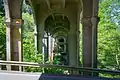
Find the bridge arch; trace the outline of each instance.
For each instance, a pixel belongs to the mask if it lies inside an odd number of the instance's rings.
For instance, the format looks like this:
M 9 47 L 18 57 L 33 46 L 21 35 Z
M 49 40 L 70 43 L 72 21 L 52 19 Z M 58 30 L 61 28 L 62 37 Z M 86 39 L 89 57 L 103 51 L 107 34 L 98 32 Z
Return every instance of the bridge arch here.
M 45 27 L 44 29 L 47 33 L 48 32 L 53 35 L 55 33 L 59 31 L 69 32 L 70 28 L 70 22 L 68 18 L 67 17 L 67 16 L 62 15 L 64 14 L 57 13 L 53 13 L 53 14 L 48 16 L 45 21 L 44 23 Z

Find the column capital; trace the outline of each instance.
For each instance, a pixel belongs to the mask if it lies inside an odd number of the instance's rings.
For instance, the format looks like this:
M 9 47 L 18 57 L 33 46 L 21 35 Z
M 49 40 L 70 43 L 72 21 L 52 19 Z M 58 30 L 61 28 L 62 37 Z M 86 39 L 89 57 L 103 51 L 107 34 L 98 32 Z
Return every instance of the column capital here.
M 100 20 L 100 17 L 96 16 L 93 16 L 91 19 L 92 23 L 97 22 L 97 24 Z
M 83 25 L 88 26 L 94 25 L 95 24 L 99 22 L 100 21 L 100 17 L 96 16 L 91 16 L 93 17 L 83 17 L 82 20 Z
M 7 26 L 13 25 L 14 26 L 21 27 L 21 26 L 24 22 L 24 20 L 19 18 L 15 19 L 7 18 L 5 18 L 5 22 Z
M 93 16 L 91 19 L 91 20 L 93 27 L 97 27 L 98 24 L 100 20 L 101 19 L 97 16 Z
M 82 20 L 82 24 L 85 26 L 91 26 L 92 24 L 91 17 L 83 17 Z
M 11 19 L 11 25 L 18 27 L 18 28 L 21 27 L 21 26 L 24 22 L 24 20 L 20 18 L 14 18 L 16 19 Z
M 7 26 L 10 26 L 11 22 L 11 18 L 6 18 L 4 19 Z

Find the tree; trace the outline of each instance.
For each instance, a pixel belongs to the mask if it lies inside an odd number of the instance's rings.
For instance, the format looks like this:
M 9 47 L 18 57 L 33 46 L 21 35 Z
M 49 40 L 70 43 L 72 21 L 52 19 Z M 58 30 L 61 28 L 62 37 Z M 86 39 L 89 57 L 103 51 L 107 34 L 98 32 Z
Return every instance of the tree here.
M 119 21 L 120 15 L 119 16 L 120 9 L 119 4 L 120 6 L 120 2 L 117 1 L 119 0 L 102 0 L 100 3 L 99 15 L 100 19 L 98 30 L 98 54 L 99 68 L 103 69 L 116 70 L 120 70 L 120 53 L 119 55 L 120 51 L 120 35 L 118 30 L 120 23 L 119 25 Z
M 33 17 L 32 13 L 31 15 L 28 13 L 24 13 L 23 11 L 22 18 L 24 19 L 24 23 L 22 29 L 22 37 L 23 41 L 22 39 L 23 47 L 23 61 L 27 62 L 31 62 L 42 63 L 42 55 L 41 54 L 37 54 L 35 51 L 34 40 L 34 28 L 35 26 Z M 41 68 L 37 68 L 25 67 L 25 71 L 27 71 L 31 72 L 32 70 L 32 72 L 36 71 L 40 71 L 41 73 L 42 69 Z
M 3 16 L 5 15 L 4 9 L 4 5 L 3 0 L 0 0 L 0 15 Z
M 6 48 L 6 30 L 4 21 L 4 17 L 0 16 L 0 59 L 1 57 L 4 61 L 5 60 Z

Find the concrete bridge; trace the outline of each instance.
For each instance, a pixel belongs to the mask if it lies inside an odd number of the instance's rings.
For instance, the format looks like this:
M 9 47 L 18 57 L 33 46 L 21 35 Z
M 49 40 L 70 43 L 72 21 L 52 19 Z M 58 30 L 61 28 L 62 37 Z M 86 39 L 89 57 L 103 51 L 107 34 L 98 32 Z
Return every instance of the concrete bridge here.
M 82 31 L 83 38 L 82 36 L 83 42 L 83 68 L 85 67 L 90 68 L 97 68 L 97 25 L 99 21 L 98 14 L 98 6 L 99 0 L 26 0 L 26 3 L 32 7 L 34 15 L 34 19 L 36 24 L 36 32 L 35 36 L 36 42 L 36 48 L 39 54 L 40 53 L 46 53 L 48 54 L 44 54 L 46 60 L 50 60 L 54 58 L 53 54 L 58 53 L 60 53 L 61 56 L 65 56 L 64 61 L 59 65 L 65 65 L 75 67 L 79 67 L 80 65 L 79 58 L 80 60 L 79 51 L 80 47 L 79 43 L 80 41 L 80 24 L 81 22 L 83 27 L 82 29 L 83 33 Z M 22 42 L 21 33 L 21 27 L 24 21 L 21 14 L 22 4 L 23 0 L 4 0 L 5 14 L 6 30 L 7 56 L 7 61 L 22 61 L 22 46 L 21 40 Z M 7 66 L 7 70 L 11 70 L 22 71 L 22 67 L 18 66 Z M 6 75 L 2 78 L 5 80 L 9 80 L 6 77 L 10 75 L 13 76 L 14 73 L 11 73 L 8 75 L 5 73 Z M 70 74 L 78 74 L 78 71 L 74 71 Z M 90 78 L 81 78 L 81 80 L 90 80 Z M 68 79 L 71 80 L 80 80 L 80 78 L 75 78 L 73 79 Z M 83 73 L 86 75 L 92 75 L 92 73 Z M 33 80 L 31 77 L 25 79 Z M 4 74 L 4 73 L 0 73 L 0 76 Z M 51 58 L 49 59 L 50 55 L 52 55 Z M 38 77 L 34 80 L 38 80 L 36 79 L 40 76 L 36 76 Z M 95 80 L 92 77 L 91 80 Z M 96 80 L 100 80 L 96 78 Z
M 97 18 L 98 10 L 98 0 L 26 0 L 26 1 L 32 8 L 34 12 L 34 17 L 36 24 L 36 29 L 37 35 L 36 33 L 37 45 L 37 49 L 39 53 L 41 53 L 45 51 L 43 49 L 44 47 L 45 49 L 43 40 L 46 34 L 52 37 L 52 39 L 65 39 L 68 47 L 67 46 L 67 50 L 65 50 L 69 56 L 68 55 L 69 58 L 68 65 L 77 67 L 78 66 L 79 66 L 79 47 L 80 26 L 79 26 L 81 21 L 82 22 L 83 28 L 83 67 L 87 67 L 96 68 L 97 66 L 97 58 L 96 53 L 97 41 L 97 37 L 96 32 L 97 34 L 97 30 L 98 16 Z M 5 21 L 7 26 L 6 32 L 7 42 L 7 60 L 9 61 L 13 60 L 14 61 L 22 61 L 21 42 L 21 26 L 23 23 L 22 17 L 21 14 L 22 4 L 22 0 L 4 0 L 5 12 L 6 17 Z

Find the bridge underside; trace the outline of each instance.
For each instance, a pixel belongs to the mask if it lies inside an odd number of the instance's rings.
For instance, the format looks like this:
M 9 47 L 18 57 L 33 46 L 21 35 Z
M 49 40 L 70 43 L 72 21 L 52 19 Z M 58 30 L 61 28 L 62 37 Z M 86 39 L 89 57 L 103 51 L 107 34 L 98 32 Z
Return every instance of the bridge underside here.
M 97 18 L 98 10 L 98 0 L 26 0 L 33 9 L 34 13 L 34 17 L 36 25 L 36 29 L 37 35 L 36 34 L 37 49 L 38 53 L 45 53 L 45 47 L 47 47 L 48 51 L 46 52 L 49 54 L 55 53 L 55 49 L 51 49 L 50 45 L 56 46 L 52 43 L 56 43 L 58 46 L 60 43 L 60 47 L 62 43 L 63 44 L 62 46 L 66 48 L 60 52 L 59 51 L 60 54 L 64 53 L 67 54 L 67 61 L 61 65 L 67 65 L 75 67 L 79 67 L 80 66 L 79 57 L 79 51 L 80 47 L 79 44 L 80 37 L 79 39 L 80 33 L 80 22 L 82 23 L 83 29 L 82 27 L 83 43 L 83 67 L 97 68 L 97 52 L 96 54 L 97 48 L 96 50 L 97 44 L 97 32 L 98 16 Z M 5 9 L 6 19 L 5 19 L 7 27 L 6 26 L 7 50 L 7 61 L 22 61 L 22 54 L 21 39 L 22 41 L 21 34 L 21 27 L 23 23 L 21 14 L 21 10 L 22 0 L 4 0 Z M 13 66 L 12 67 L 8 66 L 7 69 L 8 70 L 22 70 L 21 67 Z M 47 34 L 47 38 L 48 42 L 46 46 L 45 41 L 45 38 Z M 53 40 L 51 44 L 49 40 Z M 73 74 L 76 74 L 78 72 L 73 72 Z M 88 74 L 89 75 L 90 74 L 86 73 L 84 74 Z M 52 53 L 49 52 L 53 51 L 52 52 Z M 58 52 L 57 50 L 56 54 Z M 58 39 L 58 44 L 57 42 Z

